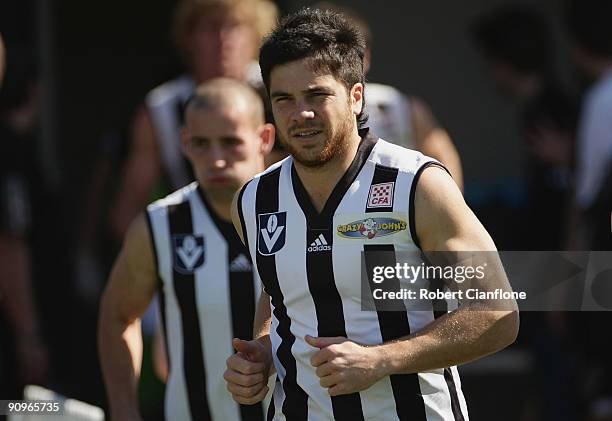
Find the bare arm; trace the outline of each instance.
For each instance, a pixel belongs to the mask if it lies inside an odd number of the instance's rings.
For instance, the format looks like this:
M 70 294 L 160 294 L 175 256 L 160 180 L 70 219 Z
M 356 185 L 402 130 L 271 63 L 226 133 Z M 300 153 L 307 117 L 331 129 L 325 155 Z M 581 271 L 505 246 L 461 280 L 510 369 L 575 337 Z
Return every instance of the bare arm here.
M 436 159 L 445 165 L 452 175 L 454 180 L 461 190 L 463 190 L 463 171 L 460 157 L 456 148 L 447 132 L 439 125 L 428 106 L 418 98 L 410 97 L 413 133 L 416 149 L 426 155 Z
M 131 127 L 129 156 L 124 170 L 111 216 L 111 228 L 117 240 L 121 242 L 132 220 L 144 209 L 160 177 L 161 169 L 158 146 L 155 140 L 154 133 L 149 113 L 143 105 L 136 113 Z
M 156 272 L 151 240 L 145 218 L 142 214 L 134 222 L 128 232 L 122 249 L 112 271 L 109 282 L 103 295 L 100 310 L 98 334 L 101 365 L 111 408 L 111 418 L 115 420 L 136 420 L 141 418 L 138 409 L 137 389 L 142 359 L 142 340 L 140 324 L 140 317 L 146 310 L 155 292 L 156 286 Z
M 168 366 L 167 352 L 163 336 L 162 328 L 158 325 L 155 332 L 153 346 L 153 364 L 154 370 L 159 379 L 165 383 L 166 383 L 169 375 Z
M 321 348 L 310 358 L 322 385 L 333 396 L 364 390 L 382 378 L 394 374 L 420 372 L 443 368 L 471 361 L 500 350 L 514 341 L 518 331 L 518 312 L 514 301 L 509 299 L 499 311 L 495 302 L 468 302 L 459 309 L 442 316 L 418 332 L 381 345 L 373 346 L 362 346 L 342 337 L 322 338 L 306 337 L 306 341 L 314 347 Z M 495 251 L 495 246 L 488 234 L 464 202 L 460 191 L 447 173 L 435 166 L 424 170 L 418 183 L 415 201 L 415 213 L 417 232 L 423 251 L 444 251 L 451 252 L 474 251 Z M 489 259 L 486 274 L 480 283 L 475 282 L 469 286 L 488 291 L 498 288 L 508 292 L 510 288 L 498 258 L 488 252 Z
M 518 312 L 515 300 L 505 301 L 499 310 L 496 302 L 477 302 L 473 300 L 465 303 L 460 308 L 439 318 L 422 330 L 402 340 L 383 345 L 381 349 L 388 360 L 387 374 L 419 372 L 465 363 L 498 351 L 515 341 L 518 330 Z M 424 251 L 464 252 L 469 251 L 496 251 L 495 245 L 485 229 L 465 203 L 461 194 L 448 175 L 438 167 L 425 169 L 417 186 L 415 209 L 417 233 Z M 487 253 L 486 276 L 478 283 L 469 286 L 490 292 L 498 287 L 507 292 L 511 289 L 499 260 L 494 253 Z

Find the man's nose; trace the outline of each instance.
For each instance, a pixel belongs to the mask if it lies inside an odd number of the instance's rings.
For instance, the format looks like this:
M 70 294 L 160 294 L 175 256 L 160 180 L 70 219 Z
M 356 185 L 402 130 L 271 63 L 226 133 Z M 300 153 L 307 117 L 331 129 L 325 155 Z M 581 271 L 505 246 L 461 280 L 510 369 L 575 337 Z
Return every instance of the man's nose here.
M 305 101 L 301 100 L 296 101 L 296 106 L 295 111 L 293 117 L 295 121 L 300 121 L 312 119 L 315 117 L 315 113 L 312 107 Z
M 209 163 L 211 164 L 213 168 L 223 168 L 227 165 L 227 161 L 222 147 L 218 145 L 213 145 L 210 149 L 208 159 Z

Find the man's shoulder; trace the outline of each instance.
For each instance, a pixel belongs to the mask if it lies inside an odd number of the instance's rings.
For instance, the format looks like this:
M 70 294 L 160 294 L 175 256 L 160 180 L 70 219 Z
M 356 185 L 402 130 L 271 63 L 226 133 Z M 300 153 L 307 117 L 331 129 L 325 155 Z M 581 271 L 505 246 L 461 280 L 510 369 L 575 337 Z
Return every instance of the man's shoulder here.
M 147 212 L 152 213 L 187 202 L 190 198 L 196 191 L 198 186 L 198 182 L 193 182 L 188 185 L 184 187 L 177 190 L 163 198 L 155 201 L 147 206 Z
M 388 85 L 376 83 L 367 83 L 365 91 L 366 97 L 366 104 L 374 105 L 380 102 L 391 102 L 393 103 L 408 102 L 408 96 L 395 87 Z
M 377 143 L 370 156 L 369 161 L 376 165 L 388 167 L 396 169 L 400 172 L 407 173 L 416 173 L 424 164 L 431 162 L 438 163 L 435 159 L 421 153 L 421 152 L 388 142 L 383 139 L 378 139 Z
M 190 75 L 182 75 L 178 77 L 165 82 L 152 89 L 146 96 L 145 101 L 148 107 L 157 107 L 169 102 L 184 101 L 189 97 L 195 88 L 195 81 Z

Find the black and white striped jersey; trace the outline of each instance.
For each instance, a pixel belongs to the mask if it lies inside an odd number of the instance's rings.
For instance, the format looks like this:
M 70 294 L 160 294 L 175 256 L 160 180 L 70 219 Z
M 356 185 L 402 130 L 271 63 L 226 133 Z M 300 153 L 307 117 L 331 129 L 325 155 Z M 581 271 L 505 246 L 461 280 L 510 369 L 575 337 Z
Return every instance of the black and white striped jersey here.
M 223 376 L 226 366 L 226 360 L 233 352 L 232 337 L 251 339 L 254 312 L 260 289 L 260 280 L 253 272 L 250 257 L 231 224 L 220 219 L 214 212 L 196 182 L 150 205 L 146 210 L 155 250 L 160 286 L 159 299 L 170 369 L 166 387 L 165 414 L 167 420 L 220 420 L 264 421 L 263 404 L 249 406 L 237 405 L 227 390 Z
M 240 191 L 238 208 L 244 236 L 264 287 L 271 298 L 272 324 L 270 333 L 278 379 L 268 413 L 268 419 L 279 420 L 468 420 L 467 409 L 456 367 L 415 374 L 395 375 L 384 378 L 365 391 L 332 398 L 320 384 L 310 360 L 316 350 L 305 342 L 305 335 L 330 337 L 343 336 L 362 344 L 378 344 L 404 336 L 421 329 L 435 319 L 434 311 L 413 310 L 405 300 L 401 311 L 363 311 L 361 305 L 361 260 L 363 252 L 366 267 L 378 251 L 387 251 L 394 266 L 394 251 L 419 251 L 418 241 L 414 233 L 414 198 L 416 181 L 424 168 L 437 162 L 417 152 L 388 143 L 362 131 L 362 138 L 356 157 L 331 194 L 320 214 L 315 210 L 296 172 L 290 156 L 253 179 Z M 415 265 L 423 261 L 414 252 Z

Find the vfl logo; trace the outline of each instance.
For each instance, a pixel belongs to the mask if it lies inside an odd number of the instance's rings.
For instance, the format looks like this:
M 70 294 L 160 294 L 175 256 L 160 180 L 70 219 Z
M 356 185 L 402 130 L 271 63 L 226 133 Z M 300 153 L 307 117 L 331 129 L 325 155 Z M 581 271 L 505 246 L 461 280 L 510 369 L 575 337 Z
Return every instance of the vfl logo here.
M 274 212 L 276 213 L 264 214 L 258 214 L 258 250 L 261 255 L 272 255 L 278 252 L 285 244 L 286 232 L 286 212 Z
M 389 182 L 385 183 L 373 184 L 370 189 L 367 204 L 367 208 L 390 207 L 393 205 L 394 182 Z
M 183 234 L 172 236 L 174 248 L 174 267 L 177 272 L 184 274 L 191 274 L 204 263 L 204 239 L 202 235 Z
M 405 221 L 399 219 L 384 217 L 375 217 L 360 220 L 346 224 L 337 226 L 337 232 L 339 236 L 352 239 L 372 239 L 376 237 L 388 236 L 404 230 L 408 227 Z

